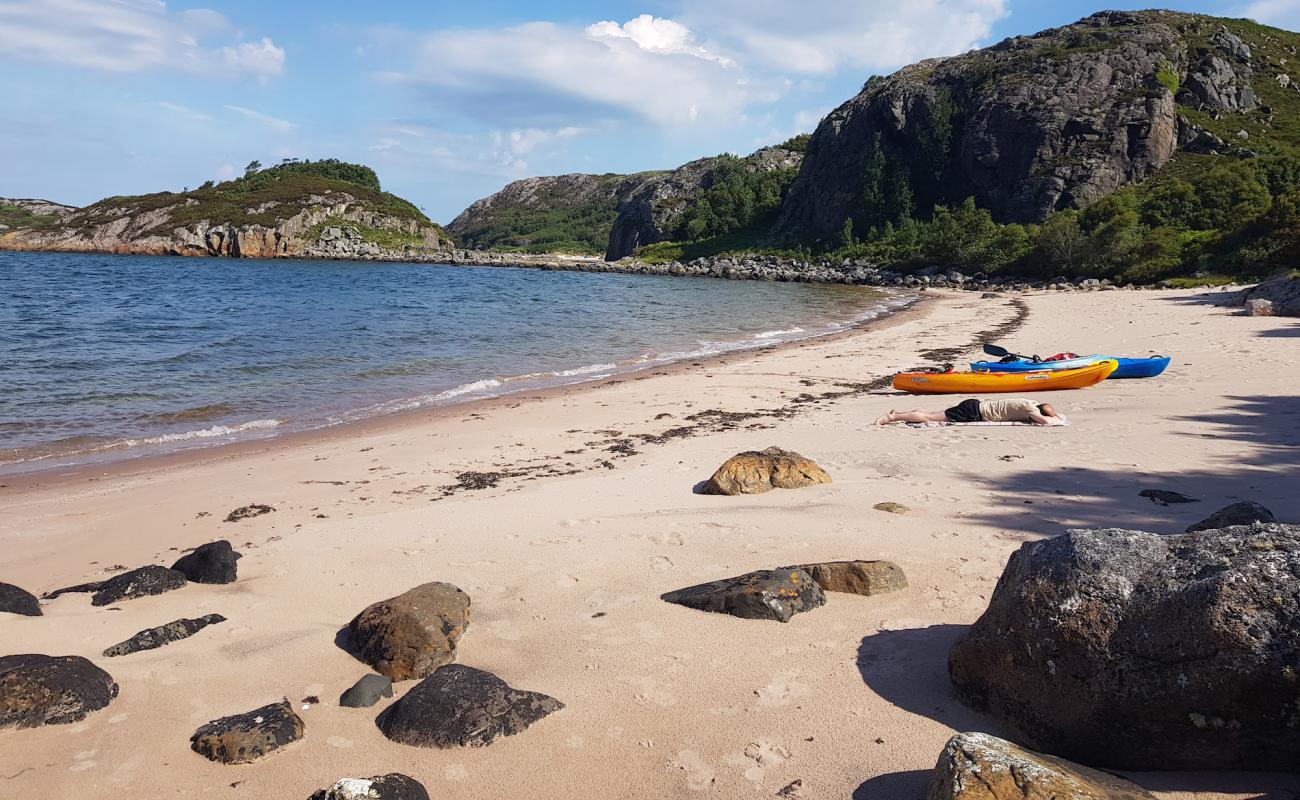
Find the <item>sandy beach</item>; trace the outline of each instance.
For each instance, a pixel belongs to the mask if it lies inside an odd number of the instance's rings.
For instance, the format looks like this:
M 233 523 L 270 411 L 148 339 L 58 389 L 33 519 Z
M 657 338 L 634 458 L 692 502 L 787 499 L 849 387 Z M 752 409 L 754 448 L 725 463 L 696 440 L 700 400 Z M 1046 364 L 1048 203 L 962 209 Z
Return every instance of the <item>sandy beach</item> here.
M 105 577 L 119 566 L 170 565 L 183 549 L 226 538 L 243 554 L 236 584 L 199 585 L 97 609 L 80 593 L 46 602 L 43 617 L 0 616 L 4 652 L 86 656 L 111 673 L 121 690 L 110 706 L 75 724 L 0 731 L 0 797 L 121 797 L 303 798 L 338 779 L 401 771 L 422 781 L 433 797 L 768 797 L 798 779 L 805 798 L 921 798 L 941 747 L 955 730 L 1010 731 L 956 701 L 945 669 L 949 647 L 983 609 L 1009 555 L 1024 542 L 1094 525 L 1174 533 L 1237 499 L 1259 501 L 1284 521 L 1300 520 L 1299 326 L 1293 319 L 1241 317 L 1186 290 L 1004 295 L 932 294 L 921 306 L 846 335 L 670 368 L 586 387 L 514 396 L 357 427 L 147 463 L 0 480 L 0 579 L 38 593 Z M 339 630 L 365 606 L 430 580 L 454 583 L 472 597 L 471 621 L 455 660 L 563 701 L 566 708 L 484 749 L 422 750 L 387 741 L 374 723 L 379 709 L 339 708 L 337 696 L 370 670 L 335 643 Z M 1042 395 L 1070 417 L 1070 427 L 876 428 L 871 421 L 889 409 L 942 408 L 947 398 L 909 398 L 887 387 L 888 375 L 910 366 L 972 360 L 984 339 L 1022 350 L 1174 356 L 1164 377 Z M 665 591 L 762 568 L 835 559 L 887 559 L 907 572 L 908 589 L 880 596 L 830 595 L 827 605 L 781 624 L 696 611 L 659 600 Z M 252 765 L 223 767 L 191 752 L 188 738 L 202 723 L 282 699 L 291 699 L 306 723 L 305 738 Z M 795 450 L 826 468 L 834 483 L 743 497 L 707 497 L 692 490 L 734 453 L 773 445 Z M 1163 797 L 1293 797 L 1300 789 L 1296 774 L 1138 773 L 1128 777 Z M 110 659 L 101 651 L 145 628 L 211 612 L 230 620 L 160 649 Z M 1201 502 L 1161 507 L 1138 494 L 1143 488 L 1177 490 Z M 232 508 L 267 503 L 276 511 L 241 522 L 223 522 Z M 887 500 L 909 507 L 901 516 L 872 509 Z

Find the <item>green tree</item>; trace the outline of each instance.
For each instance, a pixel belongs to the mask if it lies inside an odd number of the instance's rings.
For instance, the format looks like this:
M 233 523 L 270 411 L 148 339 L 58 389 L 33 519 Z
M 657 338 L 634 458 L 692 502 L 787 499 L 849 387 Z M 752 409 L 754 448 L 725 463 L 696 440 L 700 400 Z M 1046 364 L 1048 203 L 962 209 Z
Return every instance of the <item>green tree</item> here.
M 258 172 L 262 169 L 262 163 L 258 160 L 252 160 L 246 167 L 244 172 L 245 176 L 248 176 Z
M 1077 212 L 1073 210 L 1065 210 L 1052 215 L 1040 226 L 1037 245 L 1048 266 L 1057 271 L 1073 275 L 1089 258 L 1090 244 L 1089 238 L 1080 225 Z

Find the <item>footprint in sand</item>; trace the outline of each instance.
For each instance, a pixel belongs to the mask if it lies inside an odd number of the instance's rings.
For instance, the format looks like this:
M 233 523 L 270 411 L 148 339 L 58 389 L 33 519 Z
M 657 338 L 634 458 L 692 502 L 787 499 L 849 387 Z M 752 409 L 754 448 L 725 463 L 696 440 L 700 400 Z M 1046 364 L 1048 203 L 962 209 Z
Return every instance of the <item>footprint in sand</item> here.
M 670 558 L 660 555 L 650 558 L 650 567 L 657 573 L 662 574 L 673 568 L 674 564 Z
M 350 749 L 353 745 L 352 740 L 337 736 L 332 736 L 327 739 L 327 743 L 332 747 L 340 749 Z
M 807 695 L 810 691 L 809 687 L 795 680 L 798 676 L 794 674 L 787 674 L 773 677 L 766 686 L 756 689 L 754 693 L 758 699 L 758 705 L 764 707 L 778 707 L 791 705 L 795 699 Z
M 653 705 L 663 707 L 669 707 L 676 704 L 676 698 L 668 690 L 661 686 L 654 679 L 647 677 L 638 678 L 640 689 L 632 695 L 635 701 L 644 705 Z
M 680 533 L 674 532 L 669 533 L 655 534 L 648 537 L 649 541 L 661 545 L 682 546 L 686 543 L 684 538 Z
M 791 752 L 783 746 L 769 741 L 761 740 L 747 745 L 741 753 L 732 753 L 726 757 L 727 764 L 744 769 L 743 776 L 754 784 L 762 781 L 768 769 L 779 765 L 791 758 Z
M 532 540 L 528 543 L 532 546 L 568 545 L 575 544 L 580 544 L 585 540 L 581 537 L 573 536 L 560 536 L 558 537 L 546 537 Z
M 579 583 L 579 579 L 570 575 L 563 575 L 555 579 L 554 584 L 559 588 L 570 588 L 577 585 Z
M 495 636 L 504 641 L 517 641 L 522 638 L 522 633 L 508 620 L 500 620 L 490 623 L 488 627 Z
M 444 774 L 445 778 L 450 781 L 464 781 L 468 776 L 468 772 L 466 768 L 463 764 L 456 763 L 445 766 Z
M 688 789 L 695 791 L 705 791 L 711 788 L 715 782 L 715 770 L 706 763 L 698 754 L 691 750 L 683 750 L 678 752 L 676 758 L 668 764 L 669 768 L 679 770 L 685 773 Z

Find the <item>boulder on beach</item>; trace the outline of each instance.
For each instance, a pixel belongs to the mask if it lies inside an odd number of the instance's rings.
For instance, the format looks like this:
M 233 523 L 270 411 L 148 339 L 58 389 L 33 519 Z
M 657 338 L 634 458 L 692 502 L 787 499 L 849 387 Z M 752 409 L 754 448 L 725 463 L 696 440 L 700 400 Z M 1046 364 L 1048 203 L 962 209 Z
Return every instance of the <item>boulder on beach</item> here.
M 393 697 L 393 685 L 391 680 L 385 676 L 374 674 L 369 674 L 364 676 L 340 696 L 339 705 L 344 707 L 359 708 L 371 707 L 377 703 L 381 697 Z
M 244 713 L 220 718 L 199 727 L 191 737 L 191 749 L 210 760 L 226 764 L 250 763 L 302 737 L 306 727 L 287 699 Z
M 43 616 L 38 599 L 34 595 L 15 585 L 0 582 L 0 613 L 8 613 L 26 616 Z
M 951 649 L 948 668 L 959 697 L 971 706 L 991 712 L 1018 727 L 1032 747 L 1094 766 L 1127 769 L 1214 769 L 1295 771 L 1300 761 L 1300 736 L 1296 736 L 1300 705 L 1300 525 L 1258 524 L 1167 536 L 1118 529 L 1074 530 L 1056 538 L 1024 544 L 1010 559 L 984 614 Z
M 225 622 L 226 618 L 218 614 L 210 614 L 199 618 L 189 619 L 179 619 L 170 623 L 141 631 L 124 641 L 103 650 L 104 657 L 115 657 L 158 648 L 170 643 L 187 638 L 210 625 Z
M 226 540 L 219 540 L 199 546 L 176 561 L 172 569 L 180 572 L 191 582 L 207 584 L 223 584 L 235 582 L 237 576 L 237 561 L 242 555 L 234 551 L 230 542 Z
M 338 781 L 331 787 L 319 790 L 311 795 L 309 800 L 429 800 L 429 796 L 422 784 L 410 777 L 397 772 L 365 779 L 345 778 Z
M 1200 502 L 1197 498 L 1193 498 L 1175 491 L 1156 489 L 1147 489 L 1141 491 L 1138 495 L 1150 499 L 1154 504 L 1161 505 L 1180 504 Z
M 738 454 L 725 461 L 705 484 L 702 490 L 704 494 L 725 495 L 754 494 L 766 492 L 775 488 L 794 488 L 831 482 L 830 476 L 813 461 L 794 452 L 775 447 L 770 447 L 762 451 L 749 451 Z
M 1205 519 L 1186 528 L 1186 534 L 1206 530 L 1213 530 L 1233 526 L 1254 524 L 1255 522 L 1270 523 L 1277 521 L 1270 510 L 1258 503 L 1251 501 L 1244 501 L 1229 505 L 1215 512 Z
M 185 576 L 178 571 L 154 565 L 139 568 L 122 573 L 100 583 L 91 600 L 92 605 L 101 606 L 120 601 L 161 594 L 185 586 L 187 582 Z
M 424 677 L 454 659 L 456 644 L 469 622 L 470 597 L 452 583 L 430 582 L 416 587 L 398 596 L 372 604 L 357 615 L 348 626 L 349 640 L 359 658 L 390 680 L 399 681 Z
M 52 656 L 36 654 L 0 656 L 0 727 L 32 728 L 52 724 L 66 724 L 80 721 L 92 712 L 106 707 L 118 695 L 118 686 L 107 672 L 81 656 Z
M 397 742 L 415 746 L 439 748 L 486 746 L 501 737 L 520 733 L 538 720 L 564 707 L 563 703 L 544 694 L 514 689 L 492 673 L 457 664 L 451 664 L 437 669 L 379 715 L 377 724 L 386 737 Z
M 927 800 L 1087 800 L 1154 800 L 1154 796 L 1127 780 L 1052 756 L 1024 749 L 1011 742 L 983 733 L 968 732 L 955 734 L 947 743 L 934 770 Z
M 793 615 L 825 605 L 826 600 L 823 590 L 809 573 L 799 567 L 759 571 L 668 592 L 660 597 L 665 601 L 704 611 L 727 614 L 748 619 L 767 619 L 788 622 Z
M 810 575 L 824 592 L 852 593 L 867 596 L 897 591 L 907 587 L 907 580 L 903 571 L 898 565 L 888 561 L 837 561 L 798 565 L 784 569 L 802 570 Z

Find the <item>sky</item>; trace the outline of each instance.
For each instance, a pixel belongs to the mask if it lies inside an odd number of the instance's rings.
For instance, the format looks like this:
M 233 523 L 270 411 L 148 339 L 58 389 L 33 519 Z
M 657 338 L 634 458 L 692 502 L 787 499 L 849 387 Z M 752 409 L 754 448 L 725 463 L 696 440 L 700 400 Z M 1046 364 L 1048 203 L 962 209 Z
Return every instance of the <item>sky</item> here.
M 338 158 L 374 166 L 385 188 L 414 201 L 435 221 L 448 222 L 468 204 L 521 177 L 572 172 L 629 172 L 670 167 L 721 151 L 744 154 L 814 128 L 824 114 L 859 91 L 865 80 L 923 58 L 950 55 L 1069 22 L 1104 8 L 1147 8 L 1160 0 L 614 0 L 476 0 L 298 1 L 0 0 L 0 197 L 39 197 L 81 206 L 109 195 L 180 189 L 235 176 L 253 159 L 269 164 L 284 158 Z M 1300 0 L 1167 0 L 1169 8 L 1239 17 L 1300 31 Z

